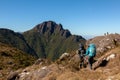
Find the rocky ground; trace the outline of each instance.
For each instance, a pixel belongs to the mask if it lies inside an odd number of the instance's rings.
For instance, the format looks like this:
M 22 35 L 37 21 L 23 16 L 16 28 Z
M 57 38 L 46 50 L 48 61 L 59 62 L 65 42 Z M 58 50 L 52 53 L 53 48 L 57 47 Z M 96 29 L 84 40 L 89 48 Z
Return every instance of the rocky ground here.
M 118 47 L 112 50 L 107 52 L 106 55 L 101 56 L 98 60 L 102 60 L 101 64 L 94 70 L 90 70 L 88 67 L 81 69 L 79 69 L 78 64 L 77 64 L 79 60 L 79 58 L 77 54 L 73 55 L 73 56 L 70 60 L 69 58 L 62 60 L 64 61 L 59 61 L 59 60 L 55 63 L 51 63 L 45 60 L 40 61 L 40 63 L 39 64 L 35 64 L 22 70 L 19 70 L 10 74 L 8 77 L 8 80 L 12 80 L 9 78 L 17 78 L 14 80 L 120 80 L 120 52 L 119 54 L 120 50 L 120 47 Z M 49 63 L 51 65 L 46 65 Z M 95 65 L 96 61 L 94 64 Z M 112 56 L 113 55 L 115 56 Z M 44 64 L 45 63 L 47 64 Z
M 5 77 L 8 80 L 120 80 L 120 44 L 119 39 L 120 41 L 120 35 L 118 34 L 109 34 L 104 36 L 99 36 L 94 38 L 87 41 L 87 44 L 92 43 L 96 44 L 97 50 L 97 54 L 95 58 L 94 57 L 95 61 L 93 65 L 94 70 L 90 70 L 87 66 L 84 68 L 80 69 L 79 66 L 79 55 L 74 51 L 70 53 L 64 53 L 57 61 L 53 62 L 50 61 L 45 59 L 39 59 L 31 66 L 27 67 L 24 69 L 20 69 L 16 71 L 8 73 L 10 74 Z

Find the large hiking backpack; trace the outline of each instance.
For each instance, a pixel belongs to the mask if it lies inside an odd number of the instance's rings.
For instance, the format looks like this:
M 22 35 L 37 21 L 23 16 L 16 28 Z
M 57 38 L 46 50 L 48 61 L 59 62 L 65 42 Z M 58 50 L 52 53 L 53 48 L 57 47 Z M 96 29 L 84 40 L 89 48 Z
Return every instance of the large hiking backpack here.
M 90 44 L 88 50 L 89 50 L 89 54 L 87 55 L 94 57 L 96 56 L 96 48 L 95 44 Z

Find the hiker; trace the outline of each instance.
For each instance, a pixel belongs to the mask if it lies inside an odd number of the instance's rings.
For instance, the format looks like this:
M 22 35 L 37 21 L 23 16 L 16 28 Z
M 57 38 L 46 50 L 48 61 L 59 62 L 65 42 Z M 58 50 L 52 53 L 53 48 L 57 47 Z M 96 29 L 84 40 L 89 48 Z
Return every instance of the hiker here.
M 80 68 L 84 67 L 84 62 L 85 50 L 84 46 L 81 44 L 79 44 L 78 55 L 79 53 L 80 61 Z
M 96 53 L 96 48 L 95 44 L 91 44 L 93 43 L 89 44 L 89 45 L 86 51 L 86 54 L 85 54 L 88 60 L 88 64 L 91 70 L 92 70 L 93 58 L 95 57 Z

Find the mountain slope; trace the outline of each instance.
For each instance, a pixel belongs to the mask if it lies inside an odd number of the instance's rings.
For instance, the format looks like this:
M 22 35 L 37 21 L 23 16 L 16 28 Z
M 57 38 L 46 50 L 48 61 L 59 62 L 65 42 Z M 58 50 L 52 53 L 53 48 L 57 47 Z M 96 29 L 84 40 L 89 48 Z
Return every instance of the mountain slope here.
M 14 31 L 7 29 L 0 28 L 0 42 L 11 45 L 14 47 L 15 47 L 29 54 L 33 55 L 37 57 L 37 56 L 34 50 L 27 44 L 25 39 L 24 38 L 22 34 L 14 32 Z
M 74 51 L 73 51 L 69 53 L 65 53 L 63 54 L 68 54 L 63 57 L 62 55 L 62 59 L 60 55 L 60 57 L 57 61 L 53 62 L 50 63 L 48 60 L 44 59 L 37 60 L 37 62 L 31 66 L 28 67 L 22 70 L 18 70 L 14 72 L 9 74 L 7 79 L 10 80 L 14 78 L 15 80 L 15 78 L 19 80 L 30 80 L 28 79 L 35 80 L 69 80 L 119 80 L 120 78 L 120 45 L 120 35 L 118 34 L 109 34 L 111 35 L 96 37 L 87 41 L 88 45 L 90 43 L 95 43 L 98 50 L 101 46 L 103 48 L 107 46 L 111 46 L 105 51 L 100 53 L 102 53 L 103 54 L 98 56 L 98 52 L 97 55 L 97 57 L 95 57 L 95 62 L 93 63 L 93 68 L 96 70 L 89 70 L 88 66 L 84 67 L 86 68 L 79 69 L 79 63 L 80 59 L 78 54 Z M 94 66 L 97 64 L 99 64 L 99 66 L 95 67 Z M 100 65 L 99 63 L 100 61 Z
M 14 77 L 18 77 L 19 76 L 18 80 L 30 80 L 28 79 L 35 80 L 40 80 L 38 79 L 43 80 L 119 80 L 120 78 L 120 53 L 119 55 L 120 50 L 120 46 L 111 50 L 104 54 L 115 54 L 115 57 L 114 58 L 110 58 L 108 62 L 106 64 L 104 63 L 94 70 L 89 70 L 87 67 L 82 69 L 78 69 L 77 67 L 79 67 L 79 60 L 76 59 L 79 59 L 79 55 L 77 54 L 76 54 L 72 56 L 70 56 L 65 59 L 58 64 L 57 63 L 53 63 L 49 65 L 45 65 L 41 66 L 42 60 L 40 64 L 35 64 L 32 66 L 28 67 L 24 69 L 21 72 L 15 71 L 19 73 Z M 8 77 L 12 76 L 14 74 L 10 74 Z M 103 57 L 107 55 L 102 55 L 104 56 L 100 56 Z M 73 54 L 75 53 L 71 53 L 69 54 Z M 109 57 L 108 55 L 107 58 Z M 64 63 L 65 65 L 62 64 Z M 72 58 L 69 58 L 70 57 Z
M 78 48 L 78 44 L 80 43 L 85 44 L 85 42 L 86 40 L 81 36 L 72 35 L 69 31 L 70 30 L 64 30 L 61 24 L 56 24 L 55 22 L 51 21 L 47 21 L 45 22 L 44 22 L 35 26 L 34 28 L 30 30 L 23 33 L 24 36 L 28 44 L 35 50 L 39 57 L 46 58 L 54 60 L 58 58 L 63 52 L 67 51 L 71 51 Z
M 28 66 L 33 64 L 36 59 L 35 57 L 31 56 L 31 55 L 24 52 L 18 49 L 7 44 L 4 44 L 0 42 L 0 80 L 5 80 L 6 79 L 5 76 L 8 75 L 9 72 L 14 71 L 20 68 L 24 68 Z

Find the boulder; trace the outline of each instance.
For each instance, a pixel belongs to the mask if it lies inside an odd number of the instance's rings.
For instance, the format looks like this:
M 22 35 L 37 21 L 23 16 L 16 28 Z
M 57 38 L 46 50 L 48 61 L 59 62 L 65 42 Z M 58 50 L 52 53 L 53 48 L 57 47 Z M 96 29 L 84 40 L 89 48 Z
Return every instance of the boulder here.
M 7 80 L 17 80 L 19 78 L 18 74 L 20 74 L 16 71 L 17 72 L 12 72 L 8 75 Z
M 63 60 L 70 56 L 70 54 L 65 52 L 66 53 L 64 53 L 60 56 L 59 60 Z

